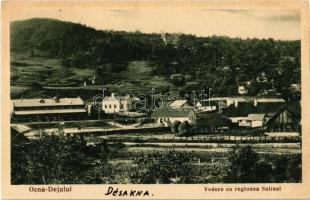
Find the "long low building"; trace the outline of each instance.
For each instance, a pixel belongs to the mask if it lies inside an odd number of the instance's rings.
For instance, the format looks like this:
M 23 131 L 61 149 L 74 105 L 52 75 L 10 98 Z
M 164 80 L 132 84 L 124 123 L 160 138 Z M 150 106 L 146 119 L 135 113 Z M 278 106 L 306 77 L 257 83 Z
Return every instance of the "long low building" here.
M 85 104 L 83 100 L 79 97 L 75 98 L 59 98 L 55 97 L 51 99 L 18 99 L 12 100 L 12 119 L 18 121 L 52 121 L 69 120 L 73 120 L 85 118 L 87 116 L 86 113 Z

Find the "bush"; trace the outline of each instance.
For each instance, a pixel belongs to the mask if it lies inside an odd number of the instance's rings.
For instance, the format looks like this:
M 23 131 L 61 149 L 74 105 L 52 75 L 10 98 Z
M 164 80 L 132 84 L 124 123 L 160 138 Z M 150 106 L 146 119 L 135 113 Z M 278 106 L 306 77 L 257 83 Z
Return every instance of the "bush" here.
M 147 156 L 144 156 L 135 162 L 139 166 L 143 166 L 143 168 L 136 171 L 136 173 L 132 175 L 133 182 L 142 183 L 144 184 L 159 183 L 165 184 L 170 183 L 191 183 L 193 175 L 192 166 L 190 161 L 191 157 L 188 153 L 178 152 L 173 149 L 160 155 L 156 154 L 152 154 Z
M 93 157 L 92 159 L 93 154 L 91 151 L 90 153 L 83 136 L 65 136 L 61 130 L 56 134 L 52 135 L 48 135 L 45 133 L 41 133 L 37 140 L 31 140 L 17 145 L 12 142 L 11 149 L 11 176 L 12 184 L 62 184 L 85 183 L 99 183 L 102 176 L 102 170 L 96 171 L 92 163 Z M 106 160 L 108 153 L 106 151 L 97 159 L 104 163 L 102 166 L 107 165 Z
M 233 149 L 232 153 L 229 157 L 230 167 L 229 165 L 228 178 L 228 182 L 237 183 L 241 182 L 242 183 L 248 183 L 255 182 L 255 167 L 258 157 L 257 159 L 257 154 L 252 150 L 251 146 L 245 146 L 247 147 L 237 148 Z
M 181 136 L 185 136 L 189 134 L 190 130 L 190 126 L 188 122 L 189 121 L 185 121 L 181 123 L 178 128 L 179 132 L 179 133 Z
M 265 161 L 265 160 L 261 160 L 257 162 L 255 166 L 255 181 L 259 183 L 264 183 L 271 182 L 272 180 L 273 169 L 272 168 L 272 164 Z
M 177 134 L 179 129 L 179 127 L 181 123 L 180 121 L 176 121 L 171 124 L 171 129 L 172 133 Z

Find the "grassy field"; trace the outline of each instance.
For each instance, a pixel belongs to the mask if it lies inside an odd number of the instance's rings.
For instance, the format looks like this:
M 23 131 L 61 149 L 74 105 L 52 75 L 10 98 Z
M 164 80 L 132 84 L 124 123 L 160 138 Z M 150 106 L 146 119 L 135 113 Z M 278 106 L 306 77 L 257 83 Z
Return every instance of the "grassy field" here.
M 120 94 L 131 93 L 138 95 L 139 94 L 151 93 L 151 89 L 154 88 L 158 91 L 163 91 L 169 89 L 177 89 L 164 78 L 152 75 L 152 68 L 151 63 L 144 61 L 131 61 L 127 67 L 127 70 L 116 74 L 107 74 L 103 77 L 98 77 L 93 66 L 63 67 L 60 60 L 48 57 L 40 56 L 33 56 L 28 52 L 11 52 L 11 98 L 20 98 L 23 92 L 24 98 L 52 97 L 56 95 L 63 96 L 80 96 L 87 100 L 93 98 L 91 97 L 97 94 L 101 94 L 103 88 L 108 88 L 109 90 Z M 90 80 L 94 76 L 96 76 L 99 83 L 91 84 L 84 86 L 84 80 L 86 79 Z M 34 82 L 38 83 L 44 88 L 35 90 L 30 88 Z
M 43 86 L 69 85 L 79 80 L 82 87 L 83 82 L 81 81 L 85 78 L 89 78 L 94 75 L 94 70 L 89 67 L 85 67 L 67 68 L 62 66 L 60 60 L 47 57 L 37 56 L 31 56 L 29 52 L 12 52 L 11 57 L 11 85 L 16 86 L 30 86 L 34 82 L 39 82 Z
M 123 80 L 120 85 L 125 90 L 130 91 L 132 90 L 137 91 L 141 91 L 146 90 L 150 92 L 152 88 L 162 88 L 171 87 L 173 86 L 162 77 L 160 77 L 152 75 L 152 69 L 149 62 L 141 61 L 134 61 L 129 64 L 126 71 L 120 73 L 120 76 Z

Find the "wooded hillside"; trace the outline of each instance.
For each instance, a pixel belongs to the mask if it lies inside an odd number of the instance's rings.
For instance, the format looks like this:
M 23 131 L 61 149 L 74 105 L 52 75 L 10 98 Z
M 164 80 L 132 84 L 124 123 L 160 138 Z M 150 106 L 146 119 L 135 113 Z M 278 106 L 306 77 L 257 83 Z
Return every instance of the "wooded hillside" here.
M 278 92 L 284 93 L 292 83 L 300 83 L 300 41 L 276 41 L 272 39 L 245 39 L 214 36 L 210 37 L 197 37 L 193 35 L 177 34 L 146 34 L 139 32 L 133 32 L 99 31 L 84 25 L 50 19 L 30 19 L 30 20 L 11 22 L 11 52 L 28 51 L 34 56 L 39 56 L 43 54 L 48 57 L 59 59 L 64 68 L 77 67 L 94 69 L 98 77 L 105 77 L 107 73 L 112 73 L 116 76 L 122 71 L 126 71 L 129 64 L 135 61 L 146 61 L 152 69 L 152 75 L 162 77 L 180 90 L 180 94 L 211 88 L 217 93 L 223 95 L 236 94 L 238 85 L 248 81 L 252 81 L 252 86 L 249 91 L 250 95 L 255 95 L 264 89 L 275 87 Z M 255 80 L 263 74 L 269 80 L 262 84 Z M 102 82 L 109 83 L 109 77 L 103 78 Z M 166 92 L 172 89 L 166 88 Z

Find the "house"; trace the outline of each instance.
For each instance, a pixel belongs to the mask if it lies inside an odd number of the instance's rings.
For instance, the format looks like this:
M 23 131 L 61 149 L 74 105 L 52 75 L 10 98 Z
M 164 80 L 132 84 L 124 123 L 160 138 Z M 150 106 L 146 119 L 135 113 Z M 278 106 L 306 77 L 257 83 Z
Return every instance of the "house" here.
M 256 82 L 259 83 L 264 83 L 268 82 L 267 76 L 265 72 L 263 72 L 258 76 L 256 78 Z
M 265 114 L 248 114 L 248 116 L 247 117 L 243 117 L 238 119 L 238 126 L 241 127 L 249 127 L 254 128 L 259 127 L 263 127 L 264 123 L 264 120 Z
M 243 98 L 237 97 L 214 97 L 207 99 L 198 101 L 196 104 L 196 109 L 200 111 L 213 111 L 225 109 L 231 105 L 233 104 L 234 105 L 237 107 L 239 103 L 242 103 L 247 101 Z
M 204 112 L 207 111 L 205 112 L 209 112 L 216 111 L 218 106 L 217 103 L 219 102 L 205 100 L 201 100 L 197 102 L 195 106 L 197 110 Z
M 207 111 L 209 112 L 219 110 L 219 109 L 227 107 L 227 106 L 229 103 L 229 97 L 211 97 L 213 98 L 204 99 L 197 102 L 195 106 L 197 110 L 202 111 Z
M 165 103 L 163 103 L 165 104 L 161 107 L 157 109 L 151 114 L 151 118 L 155 119 L 156 123 L 160 125 L 168 126 L 176 121 L 183 122 L 187 121 L 190 124 L 194 124 L 196 119 L 196 116 L 194 111 L 193 108 L 179 108 L 175 109 L 170 107 L 169 104 Z
M 112 96 L 105 96 L 102 102 L 102 110 L 106 113 L 110 114 L 111 113 L 128 112 L 134 109 L 134 103 L 140 100 L 137 98 L 133 98 L 128 95 L 124 96 L 117 97 L 113 92 L 111 95 Z
M 249 94 L 248 93 L 248 89 L 243 85 L 239 85 L 238 88 L 238 94 L 243 95 Z
M 84 101 L 80 97 L 74 98 L 61 98 L 55 97 L 51 99 L 18 99 L 12 100 L 12 119 L 18 121 L 50 121 L 63 120 L 82 119 L 86 117 L 86 111 Z
M 232 122 L 240 127 L 261 127 L 267 125 L 268 120 L 274 116 L 286 103 L 284 99 L 280 98 L 268 98 L 264 97 L 266 98 L 254 98 L 253 101 L 245 102 L 241 102 L 241 101 L 236 104 L 232 105 L 223 110 L 223 115 L 229 118 Z
M 284 99 L 280 98 L 275 98 L 267 97 L 269 98 L 263 97 L 265 98 L 254 98 L 253 108 L 252 111 L 254 113 L 265 114 L 266 121 L 267 121 L 280 109 L 285 105 L 287 104 Z
M 267 127 L 268 132 L 290 132 L 294 131 L 299 132 L 301 131 L 301 110 L 300 103 L 297 101 L 293 102 L 291 102 L 282 107 L 271 117 L 270 117 L 266 123 Z

